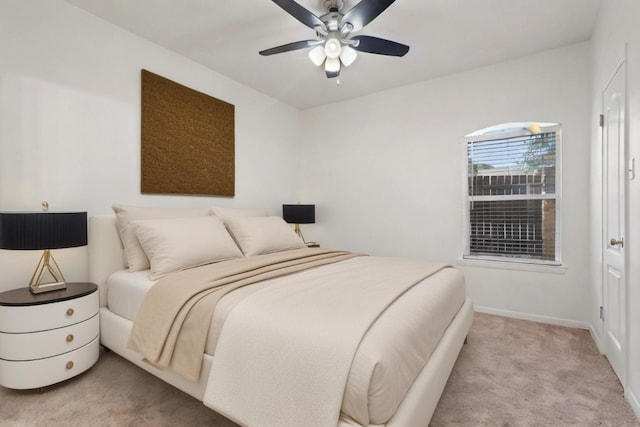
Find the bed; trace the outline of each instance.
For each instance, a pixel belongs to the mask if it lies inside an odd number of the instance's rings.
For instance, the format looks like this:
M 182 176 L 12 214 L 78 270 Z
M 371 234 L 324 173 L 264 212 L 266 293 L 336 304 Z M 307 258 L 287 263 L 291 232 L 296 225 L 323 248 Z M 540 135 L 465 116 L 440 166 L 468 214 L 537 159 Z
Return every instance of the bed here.
M 275 252 L 269 245 L 276 238 L 273 230 L 281 225 L 278 218 L 260 219 L 265 211 L 211 210 L 212 215 L 229 230 L 235 244 L 242 249 L 239 256 L 231 256 L 217 247 L 219 262 L 207 263 L 191 253 L 189 262 L 204 266 L 185 269 L 176 260 L 176 253 L 190 251 L 203 232 L 193 224 L 214 224 L 204 211 L 171 211 L 168 218 L 146 208 L 114 206 L 117 215 L 93 216 L 89 222 L 89 279 L 99 285 L 101 344 L 241 425 L 256 426 L 316 425 L 361 426 L 427 426 L 472 323 L 473 303 L 464 293 L 464 278 L 455 268 L 429 265 L 432 270 L 413 285 L 393 291 L 385 283 L 395 282 L 396 274 L 409 275 L 418 260 L 363 256 L 324 249 L 293 248 Z M 148 330 L 143 327 L 147 311 L 153 309 L 151 288 L 158 296 L 161 288 L 175 289 L 212 271 L 259 260 L 262 267 L 266 258 L 278 260 L 267 265 L 291 265 L 292 259 L 314 260 L 313 268 L 301 267 L 294 272 L 263 276 L 217 298 L 206 331 L 206 339 L 196 361 L 196 373 L 166 363 L 162 364 L 136 346 L 134 336 L 146 337 Z M 367 291 L 367 303 L 356 307 L 342 296 L 321 303 L 317 287 L 341 281 L 343 276 L 355 276 L 358 287 L 374 279 L 385 285 Z M 130 238 L 122 234 L 122 217 L 136 228 L 135 236 L 149 252 L 150 265 L 134 266 L 124 250 Z M 309 311 L 324 310 L 332 313 L 321 322 L 312 319 L 286 323 L 297 312 L 304 319 Z M 311 295 L 311 303 L 304 303 L 283 293 L 291 287 L 309 286 L 298 293 Z M 390 295 L 391 303 L 380 302 L 382 309 L 373 309 L 376 292 Z M 414 335 L 410 350 L 402 350 L 409 331 Z M 353 312 L 366 313 L 372 320 L 359 322 Z M 148 317 L 148 325 L 157 325 L 159 317 L 157 312 Z M 360 280 L 368 270 L 375 278 Z M 331 348 L 320 349 L 325 338 Z M 331 327 L 345 330 L 329 333 Z M 183 351 L 191 359 L 194 351 Z M 439 313 L 430 318 L 428 312 Z M 258 271 L 254 264 L 249 271 Z M 347 349 L 343 356 L 341 346 Z

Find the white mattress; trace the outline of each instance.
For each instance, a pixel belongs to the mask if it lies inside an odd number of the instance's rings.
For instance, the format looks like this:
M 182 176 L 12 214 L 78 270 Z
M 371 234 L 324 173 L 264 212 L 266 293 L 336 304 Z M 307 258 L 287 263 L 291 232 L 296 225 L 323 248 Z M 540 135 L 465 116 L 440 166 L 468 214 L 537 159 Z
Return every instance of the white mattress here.
M 128 270 L 124 270 L 113 273 L 109 278 L 107 282 L 108 289 L 107 296 L 107 305 L 112 312 L 131 321 L 135 320 L 138 311 L 147 292 L 156 281 L 149 280 L 149 270 L 131 272 Z

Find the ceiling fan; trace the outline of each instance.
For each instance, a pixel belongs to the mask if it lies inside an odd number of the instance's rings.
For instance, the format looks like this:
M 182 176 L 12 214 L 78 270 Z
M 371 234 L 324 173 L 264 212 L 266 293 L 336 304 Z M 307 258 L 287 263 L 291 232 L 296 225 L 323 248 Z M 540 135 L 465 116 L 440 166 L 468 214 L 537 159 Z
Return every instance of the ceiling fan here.
M 309 52 L 310 59 L 317 66 L 323 65 L 327 78 L 339 77 L 341 65 L 348 66 L 354 62 L 357 56 L 357 51 L 375 54 L 402 57 L 409 51 L 409 46 L 388 40 L 371 36 L 353 34 L 361 29 L 372 21 L 391 5 L 396 0 L 362 0 L 345 13 L 340 12 L 344 5 L 343 0 L 328 0 L 323 3 L 328 12 L 319 17 L 314 14 L 293 0 L 272 0 L 279 6 L 299 21 L 316 32 L 316 39 L 299 41 L 260 51 L 260 55 L 267 56 L 305 48 L 314 47 Z

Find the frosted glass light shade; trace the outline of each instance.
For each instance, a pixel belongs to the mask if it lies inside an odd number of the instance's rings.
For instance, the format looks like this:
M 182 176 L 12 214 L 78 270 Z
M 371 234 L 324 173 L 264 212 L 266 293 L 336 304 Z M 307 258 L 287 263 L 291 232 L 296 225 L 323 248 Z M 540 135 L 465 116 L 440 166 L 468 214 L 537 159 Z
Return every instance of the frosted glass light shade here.
M 340 69 L 340 59 L 327 57 L 325 64 L 325 68 L 326 72 L 333 73 L 337 73 Z
M 339 40 L 335 38 L 330 38 L 326 40 L 324 48 L 325 54 L 328 58 L 336 59 L 340 56 L 342 47 Z
M 348 67 L 350 65 L 354 62 L 357 56 L 357 51 L 349 46 L 343 46 L 341 52 L 340 57 L 341 62 L 342 60 L 342 64 Z
M 321 66 L 324 61 L 326 57 L 325 52 L 325 47 L 320 45 L 310 50 L 308 55 L 311 60 L 316 66 Z

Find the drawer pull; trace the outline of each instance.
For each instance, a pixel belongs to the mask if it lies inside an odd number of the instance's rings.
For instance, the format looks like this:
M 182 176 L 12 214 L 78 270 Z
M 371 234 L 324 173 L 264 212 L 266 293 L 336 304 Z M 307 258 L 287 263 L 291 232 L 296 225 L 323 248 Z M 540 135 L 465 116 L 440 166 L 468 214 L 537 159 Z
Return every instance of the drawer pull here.
M 66 312 L 67 317 L 68 316 L 72 316 L 74 313 L 74 312 L 73 308 L 69 308 Z
M 73 361 L 68 361 L 66 364 L 66 369 L 70 370 L 71 369 L 72 369 L 74 365 Z
M 72 334 L 68 334 L 66 338 L 66 342 L 70 343 L 74 340 L 74 336 Z

